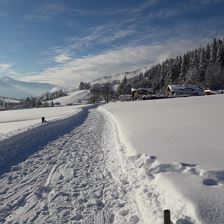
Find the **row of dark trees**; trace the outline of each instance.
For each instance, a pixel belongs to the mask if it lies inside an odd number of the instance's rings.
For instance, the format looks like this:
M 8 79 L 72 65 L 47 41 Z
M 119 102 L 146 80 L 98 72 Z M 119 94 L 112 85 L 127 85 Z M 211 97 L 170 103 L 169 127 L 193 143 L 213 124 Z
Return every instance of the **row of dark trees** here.
M 163 90 L 166 88 L 168 84 L 194 84 L 204 88 L 208 87 L 215 90 L 220 89 L 224 89 L 224 39 L 214 39 L 212 43 L 207 45 L 206 47 L 202 47 L 188 52 L 181 56 L 177 56 L 174 60 L 173 58 L 165 60 L 164 62 L 156 65 L 152 67 L 143 74 L 142 72 L 138 77 L 126 80 L 126 76 L 121 83 L 118 89 L 119 94 L 125 94 L 130 93 L 132 87 L 136 88 L 143 87 L 153 87 L 156 91 Z
M 94 103 L 98 102 L 102 100 L 106 100 L 104 101 L 109 102 L 115 94 L 114 88 L 113 88 L 115 83 L 111 83 L 107 82 L 108 83 L 98 83 L 91 85 L 90 83 L 80 82 L 79 89 L 80 90 L 82 90 L 89 89 L 92 94 L 92 98 L 90 99 L 90 103 Z
M 57 98 L 62 97 L 67 95 L 66 92 L 61 89 L 58 89 L 58 90 L 51 92 L 47 92 L 43 94 L 39 97 L 28 97 L 25 99 L 21 101 L 21 105 L 26 108 L 37 107 L 53 107 L 54 105 L 53 100 Z
M 91 85 L 90 83 L 80 82 L 79 89 L 79 90 L 83 90 L 90 89 Z
M 91 86 L 90 91 L 92 94 L 91 102 L 96 103 L 94 102 L 99 102 L 101 100 L 106 100 L 104 101 L 108 102 L 114 97 L 115 93 L 113 86 L 114 86 L 113 83 L 109 83 L 110 82 L 101 84 L 98 83 Z
M 58 89 L 58 90 L 51 92 L 47 92 L 41 95 L 40 99 L 43 100 L 52 100 L 57 98 L 62 97 L 67 95 L 66 92 L 61 89 Z
M 53 104 L 52 102 L 54 101 L 50 102 L 52 103 L 49 103 L 46 101 L 41 100 L 41 98 L 35 97 L 27 97 L 27 98 L 21 101 L 21 105 L 25 108 L 40 107 L 49 107 L 51 106 L 52 108 Z

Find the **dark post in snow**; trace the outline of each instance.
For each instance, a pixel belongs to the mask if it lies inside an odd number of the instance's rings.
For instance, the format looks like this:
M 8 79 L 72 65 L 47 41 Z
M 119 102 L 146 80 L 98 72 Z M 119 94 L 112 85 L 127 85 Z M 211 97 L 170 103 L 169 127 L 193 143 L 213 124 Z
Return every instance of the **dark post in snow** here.
M 132 101 L 136 100 L 135 99 L 134 95 L 134 91 L 132 91 Z
M 45 117 L 42 117 L 42 123 L 45 123 L 46 122 Z
M 171 219 L 170 210 L 164 210 L 164 224 L 171 224 Z

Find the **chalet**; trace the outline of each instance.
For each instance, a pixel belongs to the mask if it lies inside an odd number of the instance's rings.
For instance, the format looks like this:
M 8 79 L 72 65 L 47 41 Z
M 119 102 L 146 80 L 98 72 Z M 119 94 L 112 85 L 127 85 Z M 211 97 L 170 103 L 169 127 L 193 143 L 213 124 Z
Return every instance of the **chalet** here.
M 223 94 L 224 92 L 224 90 L 212 90 L 208 88 L 204 90 L 204 94 L 207 95 L 212 95 L 219 94 Z
M 208 89 L 204 90 L 204 94 L 207 95 L 214 95 L 215 93 L 215 92 L 207 88 Z
M 204 95 L 204 94 L 201 88 L 195 85 L 168 85 L 167 90 L 166 88 L 167 94 L 167 96 L 181 97 L 188 96 L 197 96 Z
M 153 88 L 139 88 L 137 89 L 133 88 L 131 89 L 132 95 L 133 100 L 138 99 L 142 99 L 142 97 L 146 95 L 150 95 L 153 94 L 154 90 L 153 92 Z

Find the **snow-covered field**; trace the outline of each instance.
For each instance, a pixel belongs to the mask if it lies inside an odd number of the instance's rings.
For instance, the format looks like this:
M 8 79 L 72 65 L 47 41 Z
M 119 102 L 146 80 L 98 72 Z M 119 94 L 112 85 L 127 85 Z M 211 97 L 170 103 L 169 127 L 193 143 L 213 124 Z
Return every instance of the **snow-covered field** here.
M 205 168 L 212 169 L 222 169 L 224 160 L 223 146 L 224 142 L 223 135 L 224 121 L 223 117 L 224 109 L 224 95 L 184 98 L 148 101 L 112 103 L 105 107 L 114 115 L 121 128 L 121 132 L 125 135 L 126 139 L 131 145 L 131 149 L 141 153 L 149 153 L 157 157 L 164 162 L 176 161 L 199 164 Z
M 82 106 L 72 106 L 68 107 L 60 107 L 38 108 L 26 109 L 18 110 L 0 111 L 0 140 L 13 135 L 18 134 L 18 133 L 37 126 L 41 124 L 41 117 L 45 117 L 47 121 L 51 121 L 53 120 L 65 118 L 73 115 L 79 112 L 82 108 Z
M 224 143 L 223 132 L 224 122 L 223 118 L 224 108 L 224 95 L 218 95 L 214 96 L 209 96 L 173 99 L 165 100 L 118 103 L 112 103 L 103 107 L 111 112 L 117 124 L 125 146 L 125 153 L 129 159 L 134 157 L 132 165 L 137 172 L 136 177 L 144 176 L 139 181 L 140 187 L 136 192 L 143 216 L 149 216 L 150 223 L 162 223 L 158 218 L 162 210 L 168 208 L 173 216 L 173 220 L 176 221 L 181 219 L 187 221 L 177 223 L 224 223 L 224 217 L 223 205 L 224 195 Z
M 116 134 L 112 120 L 103 113 L 95 109 L 89 107 L 72 117 L 62 120 L 51 122 L 5 140 L 0 141 L 0 169 L 1 173 L 0 180 L 0 223 L 94 223 L 142 223 L 138 208 L 132 193 L 131 185 L 129 183 L 129 178 L 126 172 L 123 168 L 123 162 L 119 158 L 116 146 Z
M 70 92 L 69 92 L 67 96 L 61 97 L 54 100 L 53 99 L 54 103 L 58 103 L 57 102 L 61 104 L 62 105 L 81 104 L 79 103 L 88 103 L 88 99 L 89 99 L 91 95 L 89 91 L 87 90 L 78 90 Z
M 42 113 L 42 109 L 37 109 L 36 115 L 24 112 L 24 116 L 17 113 L 5 115 L 3 120 L 9 124 L 11 119 L 15 121 L 32 119 L 44 116 L 48 119 L 58 119 L 20 133 L 0 141 L 0 223 L 64 223 L 157 224 L 163 223 L 163 209 L 170 209 L 173 223 L 180 224 L 219 224 L 224 222 L 223 202 L 224 198 L 224 175 L 222 143 L 222 128 L 224 124 L 222 117 L 224 107 L 222 103 L 224 99 L 224 95 L 210 96 L 151 101 L 112 103 L 97 107 L 65 107 L 65 109 L 51 108 L 59 111 L 48 111 L 49 118 Z

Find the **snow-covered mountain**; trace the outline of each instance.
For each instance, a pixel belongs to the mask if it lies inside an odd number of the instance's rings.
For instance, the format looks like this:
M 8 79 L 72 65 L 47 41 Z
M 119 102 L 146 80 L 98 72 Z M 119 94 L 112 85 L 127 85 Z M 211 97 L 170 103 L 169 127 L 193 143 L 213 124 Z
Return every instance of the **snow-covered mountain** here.
M 16 104 L 20 102 L 20 100 L 17 100 L 4 97 L 0 97 L 0 103 L 3 102 L 12 104 Z
M 118 81 L 122 81 L 125 76 L 126 76 L 127 80 L 128 79 L 138 76 L 141 73 L 143 73 L 150 68 L 150 66 L 146 67 L 130 72 L 127 72 L 116 74 L 109 76 L 105 76 L 98 78 L 90 83 L 93 84 L 99 83 L 101 84 L 109 82 Z
M 7 77 L 4 77 L 0 78 L 0 96 L 4 97 L 8 97 L 20 99 L 30 96 L 38 96 L 45 92 L 49 91 L 56 86 L 51 84 L 45 83 L 26 82 L 22 81 L 16 80 L 6 76 Z

